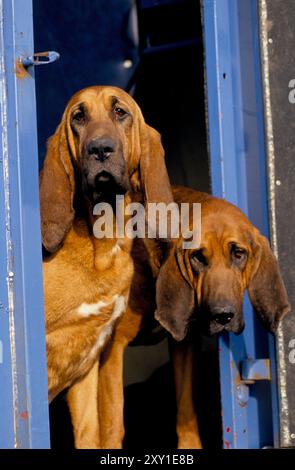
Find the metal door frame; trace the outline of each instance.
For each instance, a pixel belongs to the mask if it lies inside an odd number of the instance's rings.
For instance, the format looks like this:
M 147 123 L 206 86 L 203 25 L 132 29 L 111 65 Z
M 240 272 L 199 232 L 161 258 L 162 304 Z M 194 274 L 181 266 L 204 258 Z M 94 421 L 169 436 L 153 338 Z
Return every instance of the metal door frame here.
M 42 277 L 42 263 L 38 183 L 38 165 L 35 90 L 34 74 L 31 69 L 28 74 L 24 69 L 16 67 L 16 58 L 30 56 L 34 52 L 33 33 L 32 0 L 13 0 L 0 0 L 0 104 L 1 108 L 0 141 L 0 333 L 0 386 L 1 390 L 0 405 L 0 448 L 49 448 L 49 437 L 45 342 Z
M 206 80 L 208 107 L 208 121 L 212 190 L 213 194 L 227 199 L 241 208 L 262 233 L 269 236 L 267 192 L 266 157 L 264 130 L 264 115 L 260 61 L 258 5 L 256 0 L 203 0 L 202 5 L 203 14 Z M 254 317 L 251 306 L 247 297 L 244 306 L 246 329 L 239 338 L 232 334 L 223 335 L 219 340 L 220 373 L 224 448 L 258 448 L 278 445 L 278 411 L 276 377 L 275 347 L 273 338 L 262 330 Z M 241 369 L 248 359 L 254 360 L 257 367 L 263 367 L 264 358 L 270 358 L 272 381 L 248 386 L 243 380 Z M 268 404 L 265 398 L 265 391 L 269 397 Z M 264 370 L 265 378 L 270 378 Z

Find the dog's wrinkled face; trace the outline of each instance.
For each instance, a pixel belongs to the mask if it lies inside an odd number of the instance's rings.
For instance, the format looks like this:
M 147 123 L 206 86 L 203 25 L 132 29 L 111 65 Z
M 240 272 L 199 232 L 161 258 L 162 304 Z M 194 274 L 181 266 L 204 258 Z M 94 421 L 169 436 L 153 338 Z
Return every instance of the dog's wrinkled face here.
M 139 107 L 133 99 L 125 91 L 115 87 L 101 86 L 93 86 L 77 92 L 70 100 L 64 111 L 61 121 L 53 136 L 48 141 L 47 152 L 40 178 L 40 201 L 43 244 L 47 251 L 53 253 L 60 247 L 73 223 L 77 209 L 85 208 L 85 198 L 90 211 L 97 202 L 114 203 L 117 194 L 123 194 L 130 189 L 139 196 L 143 202 L 163 202 L 168 204 L 173 201 L 170 184 L 165 164 L 164 153 L 159 133 L 145 122 Z
M 267 241 L 238 209 L 225 201 L 212 198 L 202 204 L 201 244 L 197 250 L 184 250 L 180 240 L 174 243 L 165 262 L 160 271 L 157 283 L 157 308 L 156 317 L 165 328 L 178 340 L 183 340 L 192 318 L 203 332 L 211 335 L 225 331 L 239 334 L 244 330 L 243 307 L 244 292 L 247 288 L 253 306 L 264 325 L 270 332 L 275 332 L 279 321 L 290 309 L 285 289 L 280 275 L 278 266 Z
M 203 218 L 202 229 L 202 239 L 200 248 L 183 254 L 187 259 L 190 266 L 189 273 L 195 291 L 198 310 L 198 318 L 204 331 L 212 335 L 224 331 L 229 331 L 239 334 L 244 330 L 244 324 L 242 308 L 244 292 L 249 282 L 249 277 L 255 254 L 255 245 L 252 234 L 242 221 L 239 226 L 226 216 L 214 214 Z
M 109 201 L 112 195 L 126 193 L 130 186 L 128 164 L 131 157 L 131 136 L 135 115 L 138 111 L 133 100 L 121 90 L 109 88 L 90 88 L 75 95 L 69 104 L 68 114 L 74 142 L 76 159 L 81 173 L 83 190 L 94 203 L 100 200 Z

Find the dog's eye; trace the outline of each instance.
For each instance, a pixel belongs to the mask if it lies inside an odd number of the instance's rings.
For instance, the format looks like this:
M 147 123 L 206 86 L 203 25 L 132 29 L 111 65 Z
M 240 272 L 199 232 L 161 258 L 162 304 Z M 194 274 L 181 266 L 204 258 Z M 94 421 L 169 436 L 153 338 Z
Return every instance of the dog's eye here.
M 119 107 L 115 107 L 114 110 L 115 116 L 120 119 L 121 119 L 127 115 L 128 114 L 123 108 Z
M 85 112 L 83 109 L 79 109 L 75 111 L 74 112 L 72 116 L 72 121 L 77 124 L 82 124 L 85 120 L 86 117 Z
M 240 263 L 246 259 L 247 255 L 246 251 L 242 248 L 235 246 L 237 245 L 232 245 L 230 250 L 231 256 L 233 260 Z
M 203 267 L 208 265 L 208 261 L 203 252 L 203 250 L 198 250 L 194 252 L 193 252 L 190 259 L 191 259 L 191 263 L 193 268 L 195 268 L 199 266 L 201 266 Z

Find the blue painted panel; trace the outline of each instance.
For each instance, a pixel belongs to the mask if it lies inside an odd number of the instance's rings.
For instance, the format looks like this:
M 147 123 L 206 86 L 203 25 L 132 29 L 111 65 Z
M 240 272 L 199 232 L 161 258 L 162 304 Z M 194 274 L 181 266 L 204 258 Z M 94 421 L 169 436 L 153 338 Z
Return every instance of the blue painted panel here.
M 1 111 L 2 119 L 1 134 L 2 138 L 1 155 L 0 193 L 1 197 L 1 230 L 0 247 L 1 259 L 6 260 L 3 266 L 1 261 L 0 295 L 1 301 L 4 305 L 3 326 L 0 333 L 3 344 L 4 361 L 0 368 L 1 393 L 0 406 L 2 410 L 0 429 L 0 448 L 49 448 L 48 413 L 46 373 L 45 337 L 42 280 L 42 266 L 39 211 L 37 138 L 36 126 L 35 85 L 32 71 L 17 79 L 15 72 L 15 61 L 17 57 L 30 55 L 34 52 L 32 22 L 32 2 L 27 0 L 25 10 L 22 0 L 4 0 L 1 4 L 1 55 L 2 59 L 1 78 Z
M 42 66 L 36 69 L 36 84 L 38 124 L 39 158 L 42 167 L 46 149 L 45 145 L 49 136 L 53 134 L 61 118 L 64 109 L 67 102 L 74 93 L 85 87 L 93 85 L 114 85 L 125 89 L 134 73 L 139 62 L 137 20 L 134 0 L 61 0 L 57 1 L 49 0 L 33 0 L 35 47 L 35 52 L 54 50 L 60 53 L 60 60 L 53 66 L 48 66 L 46 72 Z M 124 66 L 124 60 L 129 60 L 129 66 Z
M 240 207 L 264 234 L 268 235 L 268 223 L 263 108 L 261 86 L 257 4 L 256 0 L 204 0 L 204 36 L 205 42 L 210 154 L 211 164 L 212 190 L 215 195 L 224 197 Z M 271 356 L 273 368 L 274 362 L 274 346 L 267 333 L 262 330 L 253 313 L 247 295 L 244 304 L 245 330 L 242 336 L 224 335 L 220 340 L 220 359 L 224 446 L 228 448 L 258 448 L 275 443 L 277 416 L 276 405 L 277 397 L 274 377 L 271 384 L 267 382 L 256 383 L 249 388 L 249 399 L 246 406 L 239 404 L 238 390 L 240 379 L 240 363 L 247 358 L 263 359 Z

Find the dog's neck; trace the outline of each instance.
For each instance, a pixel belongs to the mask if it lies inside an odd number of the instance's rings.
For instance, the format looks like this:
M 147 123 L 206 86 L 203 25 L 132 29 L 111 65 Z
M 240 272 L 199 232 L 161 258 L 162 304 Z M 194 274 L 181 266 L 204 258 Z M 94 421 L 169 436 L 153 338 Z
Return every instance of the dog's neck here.
M 129 192 L 124 195 L 122 211 L 118 215 L 116 212 L 116 204 L 106 201 L 101 201 L 94 203 L 80 193 L 81 198 L 75 198 L 79 203 L 75 205 L 76 214 L 77 218 L 83 218 L 87 224 L 90 237 L 91 237 L 94 249 L 94 262 L 96 269 L 101 270 L 102 271 L 111 267 L 115 261 L 116 257 L 120 250 L 126 253 L 130 254 L 132 249 L 133 241 L 132 239 L 127 237 L 125 231 L 126 223 L 131 216 L 125 214 L 125 207 L 132 202 L 139 202 L 142 198 L 140 194 L 139 194 Z M 99 219 L 103 215 L 94 215 L 94 208 L 99 202 L 109 204 L 109 207 L 112 208 L 113 216 L 109 221 L 107 217 L 104 217 L 103 231 L 107 236 L 98 237 L 95 230 L 96 222 L 98 222 L 100 227 Z M 117 222 L 120 217 L 120 228 L 118 227 Z M 113 201 L 116 201 L 115 196 Z

